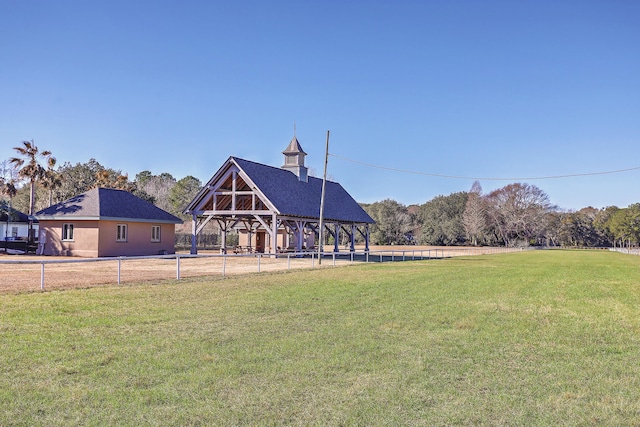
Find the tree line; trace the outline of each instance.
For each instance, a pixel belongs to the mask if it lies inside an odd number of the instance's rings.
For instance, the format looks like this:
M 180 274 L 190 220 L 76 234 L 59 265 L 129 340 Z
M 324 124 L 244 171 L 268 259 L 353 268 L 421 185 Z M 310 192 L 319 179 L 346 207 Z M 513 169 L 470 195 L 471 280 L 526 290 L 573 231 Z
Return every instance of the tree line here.
M 561 210 L 550 202 L 548 195 L 538 187 L 524 183 L 512 183 L 484 195 L 480 183 L 476 181 L 468 192 L 457 192 L 446 196 L 440 195 L 421 205 L 406 206 L 392 199 L 361 205 L 376 222 L 371 228 L 371 243 L 378 245 L 398 245 L 411 244 L 434 245 L 491 245 L 520 246 L 538 245 L 580 247 L 602 247 L 639 245 L 640 241 L 640 202 L 624 208 L 612 206 L 601 209 L 587 207 L 575 212 Z M 139 172 L 132 181 L 123 171 L 104 166 L 94 159 L 84 163 L 73 164 L 66 162 L 60 166 L 49 150 L 40 151 L 33 141 L 23 141 L 22 145 L 15 147 L 16 157 L 0 162 L 0 195 L 3 200 L 0 207 L 5 211 L 7 205 L 30 215 L 53 204 L 63 201 L 96 187 L 116 188 L 128 191 L 187 221 L 182 211 L 202 187 L 200 180 L 192 176 L 177 179 L 167 172 L 156 175 L 147 170 Z
M 524 183 L 513 183 L 483 195 L 480 183 L 476 181 L 468 192 L 457 192 L 446 196 L 440 195 L 421 205 L 406 206 L 394 200 L 389 199 L 362 206 L 377 223 L 371 227 L 371 243 L 381 245 L 403 245 L 410 244 L 433 245 L 502 245 L 511 247 L 520 246 L 610 247 L 621 246 L 634 246 L 640 244 L 640 202 L 624 208 L 612 206 L 601 209 L 586 207 L 577 211 L 563 211 L 551 203 L 547 194 L 536 186 Z
M 3 206 L 9 205 L 13 208 L 31 215 L 38 211 L 97 187 L 112 188 L 128 191 L 141 198 L 182 219 L 187 219 L 182 213 L 183 209 L 195 196 L 202 186 L 200 180 L 192 176 L 177 179 L 167 172 L 156 175 L 147 170 L 138 173 L 133 180 L 120 170 L 101 165 L 97 160 L 91 158 L 88 162 L 73 164 L 66 162 L 59 166 L 55 157 L 47 150 L 40 150 L 33 141 L 23 141 L 21 145 L 14 148 L 17 156 L 0 162 L 0 195 L 4 202 Z

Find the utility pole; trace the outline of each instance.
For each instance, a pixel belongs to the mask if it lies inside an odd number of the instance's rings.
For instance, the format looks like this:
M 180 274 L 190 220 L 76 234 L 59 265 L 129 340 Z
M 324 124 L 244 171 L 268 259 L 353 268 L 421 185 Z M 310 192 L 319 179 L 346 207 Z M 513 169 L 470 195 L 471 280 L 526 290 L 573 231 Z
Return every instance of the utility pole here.
M 325 193 L 326 185 L 327 167 L 328 159 L 329 137 L 330 133 L 328 129 L 327 133 L 325 155 L 324 170 L 322 186 L 321 199 L 320 207 L 319 228 L 318 260 L 318 265 L 321 265 L 323 249 L 324 235 L 324 227 L 323 222 Z

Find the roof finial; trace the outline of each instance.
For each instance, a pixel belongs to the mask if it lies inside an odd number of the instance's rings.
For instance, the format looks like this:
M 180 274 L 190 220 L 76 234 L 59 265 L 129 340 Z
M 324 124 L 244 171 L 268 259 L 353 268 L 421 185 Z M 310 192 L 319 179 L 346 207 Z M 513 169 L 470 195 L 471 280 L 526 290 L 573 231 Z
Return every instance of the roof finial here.
M 294 119 L 294 139 L 296 136 L 296 123 Z

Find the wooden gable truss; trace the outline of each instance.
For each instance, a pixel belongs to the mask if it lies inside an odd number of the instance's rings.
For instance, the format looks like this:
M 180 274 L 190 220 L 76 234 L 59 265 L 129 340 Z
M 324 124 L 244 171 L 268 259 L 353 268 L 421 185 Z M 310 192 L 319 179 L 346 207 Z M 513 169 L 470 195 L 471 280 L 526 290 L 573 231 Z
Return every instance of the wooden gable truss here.
M 249 243 L 258 233 L 265 232 L 268 236 L 268 244 L 261 247 L 249 248 L 250 251 L 267 252 L 275 254 L 284 250 L 299 252 L 312 249 L 318 236 L 319 219 L 287 216 L 280 213 L 251 180 L 249 176 L 230 158 L 217 174 L 207 183 L 196 197 L 186 212 L 192 214 L 192 230 L 191 253 L 197 254 L 197 236 L 210 221 L 216 221 L 221 231 L 221 252 L 227 253 L 227 234 L 234 230 L 247 234 Z M 355 251 L 355 238 L 358 231 L 365 239 L 367 251 L 368 249 L 369 235 L 369 224 L 337 223 L 325 220 L 324 223 L 327 234 L 334 237 L 334 251 L 339 252 L 340 236 L 341 231 L 349 237 L 351 251 Z M 282 246 L 278 245 L 278 236 L 283 239 Z

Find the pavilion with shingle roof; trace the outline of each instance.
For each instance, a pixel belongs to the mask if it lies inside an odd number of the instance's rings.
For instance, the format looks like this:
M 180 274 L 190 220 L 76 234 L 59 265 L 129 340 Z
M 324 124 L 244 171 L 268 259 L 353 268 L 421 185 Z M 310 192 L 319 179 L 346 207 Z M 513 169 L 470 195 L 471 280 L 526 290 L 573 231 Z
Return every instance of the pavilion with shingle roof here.
M 196 242 L 197 236 L 207 223 L 213 220 L 218 224 L 222 232 L 222 250 L 226 251 L 226 234 L 233 230 L 238 231 L 244 240 L 240 245 L 252 251 L 274 253 L 286 250 L 298 252 L 314 248 L 319 231 L 323 179 L 309 176 L 303 162 L 306 155 L 295 136 L 283 153 L 285 157 L 284 165 L 280 168 L 270 166 L 235 157 L 229 157 L 186 208 L 183 213 L 192 215 L 192 242 L 191 253 L 197 253 Z M 369 246 L 369 226 L 375 222 L 338 182 L 326 181 L 323 221 L 323 226 L 328 234 L 334 237 L 334 251 L 338 251 L 340 233 L 346 233 L 350 242 L 350 250 L 355 251 L 355 238 L 358 233 L 364 237 L 366 251 Z

